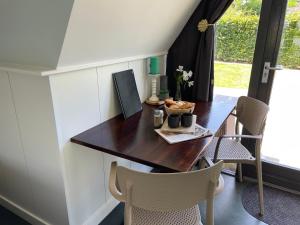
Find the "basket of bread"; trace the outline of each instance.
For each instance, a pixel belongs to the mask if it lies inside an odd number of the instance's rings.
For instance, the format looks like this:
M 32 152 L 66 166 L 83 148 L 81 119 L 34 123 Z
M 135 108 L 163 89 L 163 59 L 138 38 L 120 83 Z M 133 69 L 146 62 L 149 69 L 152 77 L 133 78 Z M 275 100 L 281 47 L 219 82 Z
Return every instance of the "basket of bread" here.
M 172 99 L 166 99 L 165 102 L 165 110 L 168 115 L 173 114 L 194 113 L 193 112 L 195 107 L 195 103 L 184 101 L 175 101 Z

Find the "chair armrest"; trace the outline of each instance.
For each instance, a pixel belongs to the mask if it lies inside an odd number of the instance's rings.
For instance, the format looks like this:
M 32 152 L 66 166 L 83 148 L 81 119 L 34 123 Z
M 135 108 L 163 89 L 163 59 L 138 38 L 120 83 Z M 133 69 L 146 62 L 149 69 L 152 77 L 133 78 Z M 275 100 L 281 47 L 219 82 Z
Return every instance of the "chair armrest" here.
M 255 139 L 262 139 L 263 136 L 261 135 L 223 135 L 219 137 L 219 139 L 228 138 L 240 138 Z
M 230 115 L 237 117 L 237 115 L 235 113 L 231 112 Z
M 208 166 L 210 167 L 214 165 L 214 164 L 211 160 L 211 159 L 207 157 L 203 157 L 203 159 Z
M 215 164 L 216 162 L 218 157 L 219 147 L 223 138 L 239 138 L 256 139 L 262 139 L 263 136 L 261 135 L 223 135 L 219 137 L 217 142 L 214 156 L 213 161 Z
M 125 196 L 121 193 L 120 192 L 116 186 L 116 182 L 117 166 L 117 162 L 112 162 L 111 165 L 109 180 L 109 189 L 112 195 L 118 200 L 122 202 L 125 202 Z

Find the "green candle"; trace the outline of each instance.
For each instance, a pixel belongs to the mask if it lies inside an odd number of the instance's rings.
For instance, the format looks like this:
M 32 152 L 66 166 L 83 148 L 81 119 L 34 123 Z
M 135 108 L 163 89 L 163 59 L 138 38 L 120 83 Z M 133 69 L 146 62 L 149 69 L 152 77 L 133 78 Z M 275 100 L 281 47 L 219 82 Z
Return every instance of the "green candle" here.
M 150 74 L 159 74 L 159 58 L 157 57 L 150 57 Z

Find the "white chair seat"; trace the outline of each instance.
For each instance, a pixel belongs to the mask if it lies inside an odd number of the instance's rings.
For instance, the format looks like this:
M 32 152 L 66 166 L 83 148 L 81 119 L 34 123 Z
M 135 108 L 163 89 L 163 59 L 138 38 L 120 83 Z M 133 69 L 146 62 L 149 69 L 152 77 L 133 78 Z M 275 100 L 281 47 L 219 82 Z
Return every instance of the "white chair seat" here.
M 151 211 L 135 207 L 132 207 L 132 225 L 202 225 L 200 213 L 198 205 L 195 206 L 189 209 L 177 211 L 162 212 L 158 211 Z
M 241 143 L 231 139 L 227 139 L 225 138 L 221 140 L 221 142 L 219 148 L 218 156 L 218 160 L 222 160 L 225 162 L 233 162 L 237 161 L 240 162 L 241 160 L 248 161 L 246 160 L 252 161 L 256 159 L 251 155 L 251 154 Z M 218 138 L 214 138 L 211 143 L 207 146 L 207 148 L 205 152 L 205 156 L 210 158 L 213 159 L 215 151 Z

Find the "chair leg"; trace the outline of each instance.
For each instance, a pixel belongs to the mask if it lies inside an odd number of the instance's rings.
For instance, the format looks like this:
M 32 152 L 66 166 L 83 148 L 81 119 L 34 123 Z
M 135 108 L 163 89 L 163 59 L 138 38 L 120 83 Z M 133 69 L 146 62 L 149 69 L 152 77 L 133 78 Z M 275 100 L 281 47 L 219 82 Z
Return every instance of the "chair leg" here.
M 205 168 L 205 164 L 206 164 L 205 160 L 201 159 L 199 161 L 199 167 L 200 169 L 204 169 Z
M 238 163 L 238 168 L 239 178 L 239 182 L 242 183 L 243 181 L 242 168 L 242 163 Z
M 257 160 L 256 166 L 257 172 L 258 189 L 259 196 L 260 212 L 260 216 L 263 216 L 264 214 L 264 203 L 263 192 L 263 188 L 262 171 L 262 165 L 260 160 Z
M 214 225 L 214 200 L 211 196 L 211 198 L 207 199 L 206 217 L 206 225 Z
M 132 206 L 130 205 L 126 202 L 125 201 L 124 216 L 124 225 L 131 225 L 132 223 Z

